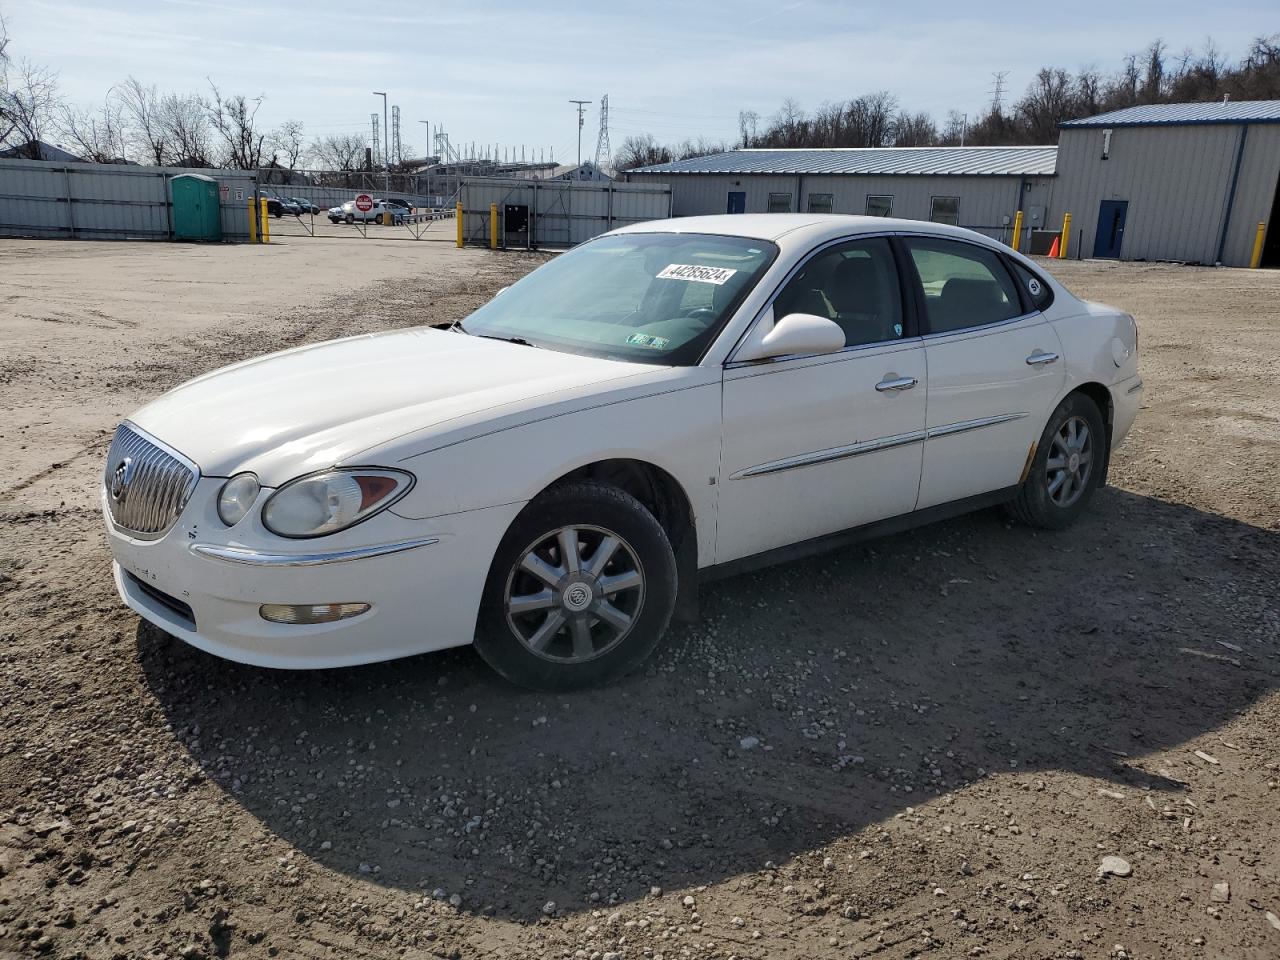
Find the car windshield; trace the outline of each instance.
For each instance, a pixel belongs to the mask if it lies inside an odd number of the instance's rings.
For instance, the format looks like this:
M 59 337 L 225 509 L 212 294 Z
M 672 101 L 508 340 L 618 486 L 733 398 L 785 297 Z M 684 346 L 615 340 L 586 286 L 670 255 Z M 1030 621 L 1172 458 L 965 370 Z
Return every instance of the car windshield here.
M 672 233 L 628 233 L 603 237 L 566 252 L 518 281 L 459 324 L 464 333 L 521 342 L 556 350 L 661 365 L 693 365 L 777 255 L 777 248 L 767 241 L 739 237 Z

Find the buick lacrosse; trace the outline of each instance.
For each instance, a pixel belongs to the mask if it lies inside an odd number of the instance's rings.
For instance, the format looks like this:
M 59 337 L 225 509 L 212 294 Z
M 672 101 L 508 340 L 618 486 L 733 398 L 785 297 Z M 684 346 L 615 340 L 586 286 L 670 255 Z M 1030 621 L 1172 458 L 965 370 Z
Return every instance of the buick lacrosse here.
M 1078 299 L 1030 260 L 977 233 L 919 221 L 797 214 L 702 217 L 633 225 L 592 240 L 544 264 L 448 330 L 424 328 L 362 336 L 294 349 L 215 371 L 168 392 L 120 424 L 107 457 L 102 498 L 118 589 L 126 604 L 170 634 L 216 655 L 268 667 L 319 668 L 373 662 L 469 643 L 505 678 L 534 688 L 565 689 L 608 680 L 636 667 L 652 652 L 672 617 L 694 617 L 699 580 L 999 503 L 1025 524 L 1063 529 L 1086 509 L 1139 408 L 1138 330 L 1128 313 Z

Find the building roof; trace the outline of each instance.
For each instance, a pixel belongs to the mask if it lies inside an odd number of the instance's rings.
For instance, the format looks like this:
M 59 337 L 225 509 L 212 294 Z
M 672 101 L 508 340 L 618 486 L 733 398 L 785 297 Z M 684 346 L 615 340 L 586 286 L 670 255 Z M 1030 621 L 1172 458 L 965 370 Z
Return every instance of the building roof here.
M 28 155 L 32 152 L 39 153 L 34 159 L 50 162 L 88 162 L 82 158 L 59 147 L 40 140 L 30 142 L 0 151 L 0 158 L 31 159 Z M 33 142 L 37 149 L 33 152 L 32 147 Z
M 907 147 L 796 149 L 740 149 L 717 154 L 638 168 L 629 172 L 651 174 L 770 174 L 785 175 L 808 174 L 909 175 L 1052 175 L 1055 171 L 1057 146 L 1019 146 L 1015 147 Z
M 1224 101 L 1141 105 L 1121 109 L 1095 116 L 1060 123 L 1062 128 L 1215 124 L 1280 123 L 1280 100 L 1259 100 L 1255 101 Z

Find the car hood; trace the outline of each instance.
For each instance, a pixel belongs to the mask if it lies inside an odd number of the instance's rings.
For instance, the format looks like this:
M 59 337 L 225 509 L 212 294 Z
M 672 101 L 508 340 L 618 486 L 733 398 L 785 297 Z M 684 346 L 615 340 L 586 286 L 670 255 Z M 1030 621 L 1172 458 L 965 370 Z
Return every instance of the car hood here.
M 665 368 L 581 356 L 427 328 L 421 328 L 338 340 L 278 353 L 218 370 L 171 390 L 130 417 L 131 422 L 194 460 L 204 476 L 222 477 L 253 470 L 265 486 L 275 486 L 301 474 L 344 463 L 366 463 L 356 455 L 407 434 L 423 435 L 424 450 L 451 428 L 501 418 L 588 396 L 618 382 L 657 375 Z

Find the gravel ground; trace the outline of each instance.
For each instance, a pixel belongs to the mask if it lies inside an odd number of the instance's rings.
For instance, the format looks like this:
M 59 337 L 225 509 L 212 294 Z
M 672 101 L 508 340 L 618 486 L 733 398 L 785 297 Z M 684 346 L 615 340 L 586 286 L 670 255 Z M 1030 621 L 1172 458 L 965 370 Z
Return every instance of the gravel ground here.
M 649 669 L 611 688 L 563 697 L 514 691 L 464 649 L 371 667 L 314 673 L 277 673 L 215 660 L 140 624 L 115 598 L 94 490 L 111 428 L 128 408 L 201 371 L 284 345 L 461 316 L 539 258 L 412 244 L 302 240 L 269 257 L 226 257 L 241 286 L 264 282 L 287 261 L 300 294 L 286 305 L 242 302 L 221 286 L 196 284 L 223 252 L 143 245 L 7 244 L 0 248 L 1 409 L 0 495 L 0 957 L 685 958 L 936 957 L 1280 957 L 1280 488 L 1280 274 L 1136 264 L 1053 264 L 1077 293 L 1123 306 L 1140 319 L 1147 405 L 1090 517 L 1068 533 L 1031 532 L 991 511 L 704 588 L 702 622 L 674 629 Z M 91 289 L 85 272 L 102 271 L 99 253 L 147 265 L 136 276 L 147 291 L 168 277 L 163 309 L 134 310 L 136 291 L 109 276 Z M 363 287 L 311 260 L 347 261 Z

